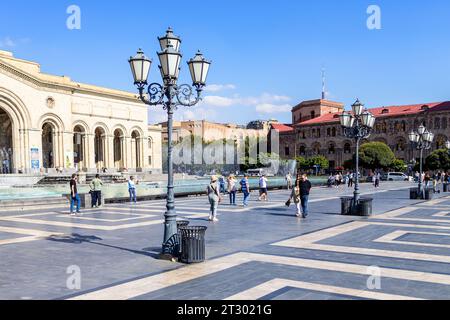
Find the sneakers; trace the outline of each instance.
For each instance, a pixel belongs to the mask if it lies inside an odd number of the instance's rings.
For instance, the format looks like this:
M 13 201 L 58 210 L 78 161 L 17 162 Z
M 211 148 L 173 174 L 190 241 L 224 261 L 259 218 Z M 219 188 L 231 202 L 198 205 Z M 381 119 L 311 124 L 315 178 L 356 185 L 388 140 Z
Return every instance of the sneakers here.
M 211 221 L 215 222 L 219 222 L 219 219 L 217 218 L 215 218 Z

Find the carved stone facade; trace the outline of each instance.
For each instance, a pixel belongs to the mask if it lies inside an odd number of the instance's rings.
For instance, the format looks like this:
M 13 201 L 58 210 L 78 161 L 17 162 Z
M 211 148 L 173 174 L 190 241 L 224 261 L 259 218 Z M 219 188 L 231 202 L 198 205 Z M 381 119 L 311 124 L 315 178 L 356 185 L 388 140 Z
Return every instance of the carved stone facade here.
M 286 159 L 291 159 L 297 156 L 310 157 L 316 155 L 323 155 L 329 159 L 331 168 L 342 167 L 345 161 L 352 159 L 355 150 L 354 141 L 345 138 L 339 122 L 339 114 L 344 110 L 342 104 L 323 100 L 315 100 L 301 103 L 293 109 L 293 118 L 297 120 L 292 126 L 292 130 L 280 132 L 280 155 Z M 377 118 L 373 133 L 367 141 L 378 141 L 386 143 L 394 152 L 397 158 L 408 162 L 419 157 L 419 153 L 411 147 L 408 138 L 408 134 L 423 124 L 436 136 L 432 149 L 425 154 L 427 155 L 437 149 L 445 148 L 445 143 L 450 137 L 450 102 L 433 103 L 401 106 L 394 106 L 369 109 Z M 308 118 L 296 116 L 301 112 L 305 114 Z M 330 105 L 337 109 L 330 111 Z M 311 115 L 314 110 L 314 119 Z
M 137 99 L 136 94 L 74 82 L 70 78 L 50 75 L 41 73 L 39 64 L 15 58 L 10 52 L 0 51 L 0 151 L 0 159 L 7 158 L 10 173 L 34 173 L 51 172 L 61 169 L 67 172 L 79 171 L 96 172 L 106 167 L 109 173 L 126 169 L 130 172 L 162 172 L 161 156 L 161 126 L 148 126 L 148 116 L 147 107 Z M 4 153 L 4 149 L 12 151 Z

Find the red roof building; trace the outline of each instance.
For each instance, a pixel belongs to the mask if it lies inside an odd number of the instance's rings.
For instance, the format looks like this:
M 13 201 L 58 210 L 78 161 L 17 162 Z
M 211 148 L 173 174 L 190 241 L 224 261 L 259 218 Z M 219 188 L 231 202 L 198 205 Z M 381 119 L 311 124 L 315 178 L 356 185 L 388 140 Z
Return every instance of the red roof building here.
M 327 100 L 320 99 L 302 102 L 292 109 L 293 125 L 281 125 L 275 129 L 279 131 L 280 139 L 280 155 L 286 159 L 292 159 L 298 156 L 309 157 L 316 155 L 323 155 L 329 159 L 331 168 L 343 166 L 346 161 L 352 159 L 355 149 L 353 141 L 344 137 L 338 116 L 344 111 L 344 104 Z M 433 147 L 428 153 L 444 147 L 446 141 L 450 139 L 450 101 L 408 105 L 398 105 L 374 108 L 368 110 L 375 115 L 377 120 L 371 136 L 367 141 L 377 141 L 385 143 L 393 150 L 397 158 L 408 162 L 419 157 L 418 152 L 411 147 L 408 140 L 408 134 L 423 124 L 436 135 Z

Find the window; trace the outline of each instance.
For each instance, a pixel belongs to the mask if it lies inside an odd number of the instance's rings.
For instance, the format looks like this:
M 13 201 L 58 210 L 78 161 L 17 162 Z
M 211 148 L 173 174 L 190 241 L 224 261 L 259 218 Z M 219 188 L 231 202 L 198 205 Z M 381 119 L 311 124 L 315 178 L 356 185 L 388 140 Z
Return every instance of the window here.
M 152 166 L 152 156 L 149 156 L 148 158 L 148 162 L 149 166 Z
M 335 147 L 332 143 L 329 147 L 328 152 L 330 154 L 335 154 Z
M 302 156 L 306 155 L 306 150 L 305 146 L 300 146 L 299 151 L 300 149 L 300 155 Z
M 346 154 L 350 154 L 351 152 L 351 147 L 350 143 L 346 143 L 344 146 L 344 153 Z
M 311 111 L 311 119 L 314 119 L 316 115 L 315 116 L 315 111 Z
M 441 119 L 439 118 L 435 118 L 435 121 L 434 128 L 438 130 L 441 128 Z
M 331 135 L 331 128 L 327 128 L 327 137 L 330 137 Z
M 332 128 L 332 136 L 335 137 L 336 137 L 336 128 Z
M 150 151 L 153 147 L 153 141 L 150 137 L 148 140 L 148 149 L 150 149 Z
M 285 155 L 288 156 L 290 155 L 290 150 L 289 146 L 286 146 L 285 149 Z

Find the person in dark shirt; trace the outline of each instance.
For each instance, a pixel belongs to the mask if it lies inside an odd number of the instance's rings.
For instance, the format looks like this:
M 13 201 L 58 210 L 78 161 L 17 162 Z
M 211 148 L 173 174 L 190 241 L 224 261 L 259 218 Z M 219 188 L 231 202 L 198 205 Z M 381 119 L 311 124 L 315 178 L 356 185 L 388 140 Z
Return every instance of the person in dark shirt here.
M 309 214 L 309 197 L 312 186 L 311 182 L 308 179 L 307 175 L 303 174 L 301 179 L 299 183 L 300 195 L 301 204 L 302 210 L 302 215 L 305 220 Z
M 76 212 L 79 213 L 80 213 L 81 200 L 78 193 L 77 186 L 78 176 L 75 174 L 73 174 L 70 183 L 70 194 L 71 198 L 70 207 L 70 214 L 73 215 L 74 215 L 74 209 L 75 201 L 77 206 Z

